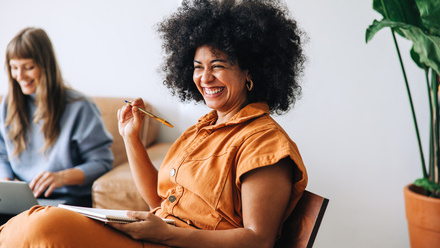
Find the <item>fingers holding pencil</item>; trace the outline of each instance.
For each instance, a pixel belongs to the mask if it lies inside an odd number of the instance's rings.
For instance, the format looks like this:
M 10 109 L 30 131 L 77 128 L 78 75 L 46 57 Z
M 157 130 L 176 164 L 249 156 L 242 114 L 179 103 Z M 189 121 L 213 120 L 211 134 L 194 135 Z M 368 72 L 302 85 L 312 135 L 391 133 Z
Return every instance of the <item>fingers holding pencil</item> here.
M 145 105 L 142 99 L 141 98 L 137 98 L 135 99 L 130 101 L 126 100 L 125 101 L 127 104 L 133 107 L 136 107 L 141 109 L 145 108 Z
M 143 115 L 141 115 L 141 109 L 145 107 L 143 100 L 140 98 L 138 98 L 131 101 L 129 101 L 125 100 L 126 104 L 127 102 L 126 106 L 133 115 L 135 117 L 136 121 L 140 121 L 143 120 Z
M 126 121 L 131 119 L 134 118 L 134 112 L 135 114 L 138 110 L 138 107 L 133 107 L 133 106 L 129 104 L 125 104 L 119 109 L 117 115 L 119 122 L 126 122 Z M 138 117 L 140 116 L 139 114 Z
M 129 101 L 125 100 L 125 102 L 129 105 L 133 106 L 133 107 L 138 109 L 141 112 L 153 118 L 170 127 L 174 127 L 172 124 L 162 118 L 159 117 L 147 111 L 141 107 L 139 106 L 144 106 L 143 101 L 139 98 L 133 101 Z M 135 109 L 134 109 L 135 111 L 137 110 Z
M 143 117 L 140 111 L 138 106 L 143 104 L 142 100 L 137 101 L 137 99 L 132 102 L 136 102 L 136 106 L 132 107 L 131 105 L 127 104 L 123 106 L 119 109 L 117 114 L 118 120 L 118 124 L 119 132 L 124 139 L 132 137 L 138 137 L 141 126 L 143 121 Z

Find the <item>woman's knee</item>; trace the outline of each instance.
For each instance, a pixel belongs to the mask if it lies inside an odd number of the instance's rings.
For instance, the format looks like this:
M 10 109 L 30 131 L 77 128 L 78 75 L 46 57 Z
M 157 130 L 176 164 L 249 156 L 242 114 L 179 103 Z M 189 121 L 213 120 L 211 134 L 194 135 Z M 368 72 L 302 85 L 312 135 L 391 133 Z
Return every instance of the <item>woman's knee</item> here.
M 77 228 L 84 228 L 79 226 L 85 217 L 72 212 L 71 211 L 55 207 L 49 207 L 35 206 L 30 209 L 12 218 L 4 227 L 0 235 L 0 239 L 4 242 L 21 242 L 21 244 L 42 244 L 48 241 L 52 243 L 65 242 L 70 238 Z M 18 233 L 17 230 L 21 230 Z
M 99 221 L 96 221 L 72 211 L 55 207 L 44 207 L 39 206 L 31 209 L 15 217 L 8 222 L 0 234 L 0 248 L 7 247 L 143 247 L 142 242 L 134 240 Z

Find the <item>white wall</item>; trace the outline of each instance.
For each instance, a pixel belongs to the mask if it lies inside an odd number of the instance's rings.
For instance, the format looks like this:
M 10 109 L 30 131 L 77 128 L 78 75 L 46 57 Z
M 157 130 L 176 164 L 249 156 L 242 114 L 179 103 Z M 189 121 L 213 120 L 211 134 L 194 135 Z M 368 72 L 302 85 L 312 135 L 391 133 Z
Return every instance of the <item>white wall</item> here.
M 306 48 L 309 59 L 306 74 L 303 80 L 303 97 L 292 111 L 284 116 L 276 118 L 298 144 L 309 172 L 309 190 L 330 198 L 330 203 L 314 247 L 362 248 L 379 247 L 409 247 L 403 200 L 403 187 L 421 175 L 420 162 L 411 115 L 401 72 L 389 30 L 383 30 L 367 45 L 364 40 L 365 30 L 372 21 L 381 17 L 372 10 L 372 1 L 326 0 L 289 0 L 288 5 L 301 26 L 308 33 L 310 40 Z M 157 71 L 162 60 L 160 42 L 153 26 L 178 6 L 179 0 L 155 1 L 133 0 L 85 0 L 67 1 L 45 0 L 0 0 L 0 58 L 3 65 L 5 47 L 11 38 L 21 29 L 27 26 L 43 27 L 52 39 L 64 76 L 74 88 L 90 95 L 140 97 L 150 102 L 158 113 L 175 125 L 174 129 L 163 126 L 160 139 L 170 141 L 174 139 L 208 110 L 205 106 L 179 103 L 178 99 L 170 95 Z M 399 39 L 413 93 L 423 137 L 427 135 L 427 109 L 424 76 L 423 72 L 414 66 L 408 54 L 411 44 L 403 39 Z M 7 90 L 6 74 L 1 69 L 0 82 L 0 94 L 5 94 Z

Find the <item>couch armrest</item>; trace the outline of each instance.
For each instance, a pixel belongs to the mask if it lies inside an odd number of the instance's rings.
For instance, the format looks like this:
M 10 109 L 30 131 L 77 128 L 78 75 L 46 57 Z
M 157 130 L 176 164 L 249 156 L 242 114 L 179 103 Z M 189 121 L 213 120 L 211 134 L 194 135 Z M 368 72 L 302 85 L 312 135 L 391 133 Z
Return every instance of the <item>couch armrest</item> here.
M 92 189 L 93 207 L 100 208 L 144 211 L 148 211 L 149 207 L 145 202 L 139 193 L 135 185 L 128 162 L 127 162 L 111 170 L 96 180 L 93 184 Z M 162 162 L 172 143 L 158 143 L 148 148 L 147 151 L 152 162 L 158 170 Z
M 113 143 L 111 148 L 114 155 L 114 160 L 113 167 L 116 167 L 127 162 L 127 158 L 125 148 L 122 137 L 120 136 L 118 128 L 117 111 L 125 104 L 124 100 L 128 98 L 114 97 L 96 97 L 91 97 L 95 103 L 100 110 L 102 117 L 104 123 L 107 130 L 113 137 Z M 146 116 L 140 131 L 139 135 L 145 147 L 148 147 L 153 144 L 156 140 L 158 136 L 159 130 L 159 122 L 147 116 Z M 151 105 L 144 101 L 145 109 L 152 112 L 152 108 Z

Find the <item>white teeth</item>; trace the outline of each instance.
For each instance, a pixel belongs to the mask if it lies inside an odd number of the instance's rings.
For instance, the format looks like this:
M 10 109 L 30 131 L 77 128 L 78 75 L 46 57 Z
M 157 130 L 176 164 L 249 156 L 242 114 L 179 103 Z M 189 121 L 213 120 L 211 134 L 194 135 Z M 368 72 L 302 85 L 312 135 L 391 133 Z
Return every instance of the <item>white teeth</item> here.
M 209 95 L 217 94 L 218 93 L 222 91 L 224 89 L 222 88 L 216 88 L 214 89 L 205 89 L 205 93 Z

